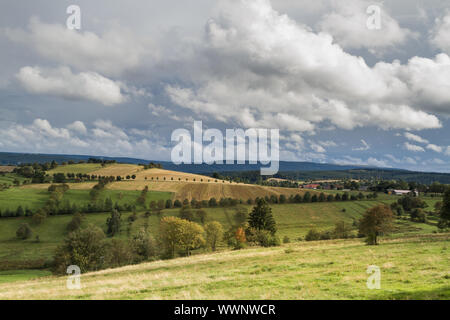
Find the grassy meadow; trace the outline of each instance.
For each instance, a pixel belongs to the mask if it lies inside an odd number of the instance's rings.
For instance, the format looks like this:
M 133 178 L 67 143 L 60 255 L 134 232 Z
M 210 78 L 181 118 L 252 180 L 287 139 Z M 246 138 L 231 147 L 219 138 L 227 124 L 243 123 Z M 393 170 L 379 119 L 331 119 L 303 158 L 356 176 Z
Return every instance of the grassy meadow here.
M 437 234 L 436 217 L 430 216 L 427 223 L 411 222 L 407 216 L 395 219 L 393 232 L 383 236 L 379 246 L 366 246 L 363 239 L 335 240 L 308 242 L 302 240 L 310 229 L 321 231 L 331 230 L 337 222 L 343 221 L 352 228 L 353 236 L 357 233 L 354 223 L 370 208 L 380 204 L 389 204 L 397 200 L 397 196 L 378 194 L 377 199 L 337 202 L 271 204 L 280 239 L 288 237 L 291 243 L 272 248 L 251 248 L 232 252 L 224 242 L 219 243 L 217 253 L 211 254 L 202 249 L 196 250 L 192 257 L 147 263 L 91 273 L 82 276 L 82 291 L 65 290 L 65 278 L 51 276 L 49 269 L 56 248 L 64 241 L 72 215 L 49 216 L 39 225 L 33 225 L 31 217 L 0 218 L 0 299 L 308 299 L 450 299 L 449 234 Z M 144 186 L 150 186 L 146 202 L 170 199 L 204 199 L 228 197 L 245 200 L 268 195 L 304 194 L 304 190 L 208 181 L 206 177 L 157 169 L 144 169 L 134 165 L 77 164 L 57 167 L 47 173 L 82 173 L 102 175 L 116 175 L 136 174 L 136 179 L 111 183 L 101 192 L 98 202 L 108 198 L 120 204 L 135 204 Z M 34 210 L 44 207 L 50 196 L 47 184 L 29 184 L 0 191 L 0 210 L 15 210 L 19 205 Z M 147 217 L 145 208 L 137 206 L 137 221 L 128 222 L 131 212 L 122 212 L 121 230 L 114 238 L 125 240 L 146 226 L 154 237 L 158 237 L 161 216 L 178 216 L 180 209 L 163 209 L 160 216 L 153 214 Z M 62 202 L 68 201 L 82 207 L 91 203 L 89 192 L 96 182 L 69 183 L 70 189 L 63 195 Z M 249 213 L 253 207 L 247 204 L 236 207 L 203 208 L 207 214 L 206 221 L 219 221 L 227 231 L 232 225 L 235 212 L 244 207 Z M 382 289 L 369 291 L 366 286 L 368 265 L 380 266 L 382 273 Z M 84 213 L 83 227 L 92 224 L 106 230 L 106 223 L 109 213 Z M 30 224 L 33 234 L 28 240 L 18 240 L 15 232 L 23 222 Z M 433 211 L 434 205 L 441 198 L 423 197 L 428 206 L 425 211 Z M 16 176 L 12 172 L 0 176 L 0 181 L 11 184 Z
M 33 280 L 8 283 L 0 283 L 0 299 L 202 299 L 372 299 L 450 299 L 450 253 L 448 233 L 396 239 L 384 239 L 379 246 L 367 246 L 360 240 L 337 240 L 295 243 L 272 248 L 260 248 L 196 255 L 192 257 L 146 263 L 84 274 L 81 278 L 82 290 L 66 290 L 66 277 L 57 277 L 51 276 Z M 369 265 L 379 266 L 381 271 L 381 289 L 369 290 L 366 285 L 368 277 L 366 270 Z
M 49 216 L 41 225 L 33 225 L 30 217 L 12 218 L 4 218 L 0 220 L 0 261 L 29 261 L 42 259 L 48 261 L 52 259 L 54 251 L 67 235 L 66 227 L 72 218 L 71 215 Z M 375 200 L 365 201 L 320 203 L 271 205 L 278 229 L 277 233 L 281 240 L 286 236 L 293 241 L 303 238 L 310 229 L 325 230 L 332 229 L 336 222 L 343 221 L 351 226 L 355 218 L 359 219 L 366 210 L 383 202 Z M 138 219 L 130 225 L 127 221 L 130 212 L 122 212 L 122 224 L 121 231 L 117 238 L 125 239 L 147 225 L 149 230 L 154 236 L 158 236 L 160 217 L 153 215 L 147 218 L 142 210 L 138 210 Z M 423 234 L 430 233 L 436 230 L 436 226 L 432 224 L 414 223 L 407 220 L 397 220 L 395 224 L 396 230 L 390 237 L 397 237 L 409 234 Z M 226 230 L 232 225 L 235 208 L 207 208 L 207 221 L 219 221 Z M 92 213 L 84 215 L 84 225 L 93 224 L 106 231 L 106 219 L 110 216 L 109 213 Z M 20 240 L 16 238 L 15 233 L 18 227 L 24 222 L 28 222 L 33 230 L 33 236 L 27 240 Z M 179 209 L 167 209 L 162 211 L 162 216 L 178 216 Z M 225 250 L 227 245 L 223 243 L 219 246 Z M 35 241 L 35 235 L 39 235 L 39 242 Z M 252 206 L 245 206 L 249 212 Z M 352 232 L 356 235 L 356 229 Z

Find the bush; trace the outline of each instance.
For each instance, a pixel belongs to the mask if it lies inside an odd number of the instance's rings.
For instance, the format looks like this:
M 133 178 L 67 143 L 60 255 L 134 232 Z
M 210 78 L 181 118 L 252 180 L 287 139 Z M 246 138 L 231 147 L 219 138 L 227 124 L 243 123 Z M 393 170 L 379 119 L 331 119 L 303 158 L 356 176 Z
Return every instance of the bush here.
M 250 243 L 264 247 L 279 246 L 281 243 L 278 237 L 272 234 L 270 231 L 266 230 L 257 230 L 251 228 L 247 230 L 247 241 Z
M 290 243 L 290 238 L 288 236 L 284 236 L 283 241 L 284 244 Z
M 320 240 L 321 234 L 317 230 L 313 229 L 310 229 L 305 237 L 305 240 L 308 241 L 313 241 Z
M 206 237 L 206 241 L 207 245 L 211 248 L 212 252 L 216 250 L 217 243 L 221 241 L 223 237 L 223 228 L 222 226 L 219 222 L 214 221 L 207 223 L 205 226 Z
M 72 219 L 67 226 L 67 230 L 68 232 L 72 232 L 77 230 L 80 228 L 83 221 L 83 217 L 82 216 L 80 213 L 76 213 L 73 217 Z
M 105 240 L 105 234 L 101 229 L 90 224 L 87 228 L 78 230 L 69 234 L 62 245 L 57 248 L 54 259 L 54 271 L 58 274 L 66 274 L 67 267 L 71 265 L 77 265 L 83 273 L 89 271 L 98 270 L 104 265 L 105 247 L 104 238 Z
M 156 257 L 157 252 L 155 240 L 153 238 L 145 229 L 141 229 L 136 235 L 134 235 L 130 241 L 130 246 L 131 250 L 134 255 L 134 261 L 136 262 L 147 261 L 152 259 Z
M 27 223 L 24 223 L 20 225 L 16 232 L 17 239 L 18 238 L 24 240 L 25 240 L 31 237 L 32 233 L 32 231 L 30 227 Z

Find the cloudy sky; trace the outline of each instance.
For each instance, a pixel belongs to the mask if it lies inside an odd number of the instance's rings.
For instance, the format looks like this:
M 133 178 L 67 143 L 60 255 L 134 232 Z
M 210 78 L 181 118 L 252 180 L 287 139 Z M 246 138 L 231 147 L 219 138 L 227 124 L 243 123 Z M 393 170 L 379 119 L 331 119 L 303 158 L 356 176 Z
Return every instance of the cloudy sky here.
M 127 156 L 169 161 L 172 144 L 170 140 L 172 131 L 177 128 L 191 129 L 194 120 L 202 120 L 205 128 L 280 128 L 281 160 L 290 160 L 354 164 L 450 172 L 450 4 L 448 0 L 395 0 L 382 2 L 359 0 L 340 1 L 336 0 L 239 0 L 217 1 L 206 0 L 184 1 L 177 0 L 77 1 L 16 0 L 0 2 L 0 151 Z M 81 9 L 81 30 L 68 30 L 66 7 L 76 3 Z M 367 28 L 367 21 L 373 15 L 366 10 L 372 4 L 381 8 L 381 29 Z

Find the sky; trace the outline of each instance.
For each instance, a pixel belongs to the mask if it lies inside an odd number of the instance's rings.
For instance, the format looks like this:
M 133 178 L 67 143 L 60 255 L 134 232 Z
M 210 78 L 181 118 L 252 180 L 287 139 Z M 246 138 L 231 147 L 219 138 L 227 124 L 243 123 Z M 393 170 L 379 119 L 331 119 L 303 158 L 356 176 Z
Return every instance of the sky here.
M 93 1 L 1 0 L 0 8 L 0 151 L 121 156 L 170 161 L 172 132 L 180 127 L 192 130 L 194 120 L 203 121 L 204 128 L 230 129 L 237 128 L 264 128 L 280 130 L 280 160 L 364 165 L 450 173 L 450 2 L 442 0 L 343 1 L 333 0 L 265 0 L 125 1 L 103 0 Z M 67 28 L 66 22 L 70 15 L 66 11 L 71 4 L 81 8 L 81 27 L 78 31 Z M 380 8 L 379 28 L 367 27 L 375 13 L 367 8 L 374 5 Z

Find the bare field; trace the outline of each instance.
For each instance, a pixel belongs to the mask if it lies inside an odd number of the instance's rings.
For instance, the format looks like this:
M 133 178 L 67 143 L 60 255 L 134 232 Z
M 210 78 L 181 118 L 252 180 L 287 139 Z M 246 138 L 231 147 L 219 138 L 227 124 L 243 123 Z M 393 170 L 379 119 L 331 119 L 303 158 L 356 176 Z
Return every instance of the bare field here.
M 145 186 L 149 186 L 149 190 L 172 192 L 174 193 L 174 199 L 184 200 L 185 199 L 208 200 L 213 197 L 217 199 L 224 198 L 229 198 L 246 200 L 250 198 L 262 197 L 274 195 L 278 197 L 279 195 L 283 194 L 287 196 L 298 194 L 305 194 L 304 190 L 289 188 L 271 187 L 254 185 L 218 180 L 211 177 L 195 174 L 154 168 L 145 170 L 143 167 L 129 164 L 114 164 L 89 172 L 92 175 L 122 177 L 136 175 L 135 179 L 115 182 L 108 185 L 106 189 L 117 190 L 142 190 Z M 79 190 L 90 189 L 97 183 L 93 182 L 87 182 L 85 183 L 69 183 L 70 189 Z M 24 185 L 23 188 L 44 189 L 48 188 L 49 184 Z M 70 172 L 70 166 L 65 166 L 65 171 Z M 77 169 L 76 164 L 72 168 Z
M 155 181 L 134 181 L 116 182 L 109 185 L 107 188 L 117 190 L 141 190 L 147 185 L 151 191 L 164 191 L 173 192 L 175 195 L 174 199 L 184 200 L 185 199 L 208 200 L 213 197 L 217 199 L 224 198 L 230 198 L 246 200 L 250 198 L 262 197 L 274 195 L 278 196 L 282 194 L 288 196 L 297 194 L 303 194 L 304 190 L 289 188 L 269 187 L 254 185 L 240 184 L 225 182 L 212 183 L 190 182 L 166 181 L 154 182 Z
M 0 173 L 9 173 L 13 172 L 13 170 L 17 167 L 13 166 L 0 166 Z

